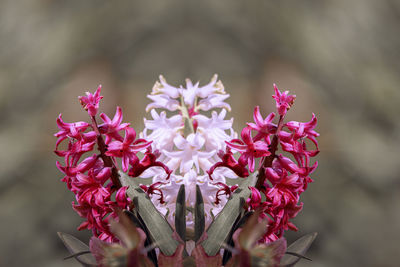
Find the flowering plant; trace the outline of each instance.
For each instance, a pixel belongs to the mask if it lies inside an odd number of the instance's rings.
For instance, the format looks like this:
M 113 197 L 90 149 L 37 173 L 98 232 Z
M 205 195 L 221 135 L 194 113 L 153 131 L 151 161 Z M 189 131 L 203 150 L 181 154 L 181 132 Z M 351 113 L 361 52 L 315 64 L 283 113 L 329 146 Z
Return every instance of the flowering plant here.
M 161 75 L 148 98 L 152 101 L 145 110 L 150 112 L 152 119 L 144 119 L 145 128 L 138 136 L 129 123 L 123 123 L 122 109 L 118 106 L 112 120 L 104 112 L 99 115 L 101 124 L 97 118 L 101 94 L 101 86 L 94 92 L 78 98 L 89 115 L 91 122 L 64 123 L 61 113 L 57 120 L 58 132 L 55 153 L 64 160 L 55 164 L 65 176 L 62 180 L 77 198 L 72 204 L 74 210 L 85 220 L 77 229 L 91 229 L 93 234 L 87 256 L 82 249 L 86 245 L 70 236 L 60 232 L 60 236 L 75 258 L 85 265 L 96 264 L 102 266 L 195 266 L 265 266 L 292 265 L 301 258 L 316 235 L 308 235 L 286 250 L 286 241 L 283 237 L 284 231 L 298 229 L 290 220 L 303 208 L 298 198 L 312 180 L 309 175 L 317 168 L 317 162 L 311 164 L 311 158 L 319 153 L 317 138 L 319 134 L 314 129 L 318 121 L 314 114 L 309 122 L 285 121 L 286 114 L 294 103 L 295 95 L 290 95 L 288 91 L 282 92 L 274 85 L 277 112 L 263 117 L 258 106 L 254 110 L 254 122 L 249 123 L 241 130 L 240 139 L 232 127 L 233 119 L 224 119 L 231 108 L 225 101 L 229 96 L 216 75 L 204 87 L 186 80 L 186 86 L 173 87 Z M 68 140 L 66 148 L 62 151 L 60 144 Z M 310 150 L 308 139 L 315 146 Z

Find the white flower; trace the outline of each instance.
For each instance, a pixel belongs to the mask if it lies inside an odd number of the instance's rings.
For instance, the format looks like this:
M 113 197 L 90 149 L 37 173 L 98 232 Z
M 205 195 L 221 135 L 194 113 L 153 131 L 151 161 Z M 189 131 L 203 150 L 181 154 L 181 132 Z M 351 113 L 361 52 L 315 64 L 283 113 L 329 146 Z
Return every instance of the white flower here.
M 179 101 L 172 99 L 167 95 L 166 94 L 162 94 L 160 95 L 148 95 L 147 97 L 152 100 L 153 100 L 153 102 L 147 105 L 146 110 L 147 112 L 152 109 L 157 108 L 163 108 L 167 109 L 171 111 L 175 111 L 175 110 L 179 109 Z
M 206 85 L 202 87 L 197 90 L 197 96 L 201 98 L 203 98 L 207 97 L 212 94 L 226 94 L 224 90 L 224 87 L 221 81 L 218 80 L 218 76 L 215 74 L 212 78 L 210 82 Z
M 163 76 L 154 84 L 151 94 L 147 97 L 153 101 L 146 106 L 146 111 L 151 111 L 152 120 L 144 119 L 145 128 L 140 135 L 152 142 L 152 147 L 162 153 L 157 160 L 165 164 L 173 171 L 169 180 L 166 180 L 165 171 L 161 168 L 150 168 L 141 175 L 142 179 L 152 177 L 152 183 L 159 182 L 164 184 L 158 187 L 163 193 L 165 203 L 161 204 L 159 200 L 160 195 L 153 195 L 151 199 L 159 211 L 166 216 L 169 222 L 173 225 L 175 212 L 176 198 L 181 184 L 185 185 L 186 207 L 195 207 L 196 185 L 200 187 L 203 197 L 206 223 L 207 227 L 212 221 L 212 218 L 221 211 L 227 200 L 225 195 L 220 196 L 220 201 L 218 205 L 214 204 L 219 187 L 214 184 L 218 182 L 225 183 L 227 178 L 237 178 L 236 174 L 227 168 L 219 168 L 214 171 L 212 181 L 206 172 L 214 164 L 221 160 L 217 155 L 217 151 L 224 150 L 226 146 L 225 142 L 237 137 L 232 128 L 233 119 L 225 120 L 226 112 L 230 110 L 230 105 L 224 102 L 230 95 L 225 92 L 224 87 L 215 74 L 209 83 L 201 87 L 198 82 L 194 84 L 187 78 L 185 87 L 175 87 L 167 83 Z M 193 215 L 189 212 L 186 218 L 188 227 L 193 227 Z M 158 112 L 154 109 L 163 109 L 174 112 L 169 118 L 165 111 Z M 212 110 L 211 117 L 196 112 Z M 184 125 L 188 125 L 190 133 L 185 135 Z M 222 109 L 219 113 L 215 109 Z M 198 123 L 195 128 L 194 122 Z
M 192 108 L 194 105 L 195 100 L 197 96 L 197 93 L 199 89 L 198 86 L 199 86 L 199 82 L 197 82 L 194 86 L 191 81 L 192 80 L 186 79 L 186 88 L 182 88 L 182 85 L 180 91 L 180 92 L 183 97 L 184 101 L 185 104 L 188 105 L 189 108 Z
M 193 119 L 197 120 L 198 124 L 198 130 L 206 140 L 205 145 L 206 149 L 209 150 L 213 149 L 218 151 L 225 149 L 225 141 L 233 139 L 233 128 L 232 130 L 233 117 L 229 120 L 224 120 L 227 111 L 223 108 L 219 114 L 215 111 L 212 112 L 211 119 L 203 115 L 197 115 L 193 116 Z M 226 130 L 230 130 L 230 135 L 226 134 Z
M 159 114 L 152 108 L 151 113 L 153 120 L 144 119 L 145 128 L 143 132 L 143 136 L 148 140 L 156 140 L 156 142 L 153 141 L 153 148 L 161 150 L 164 149 L 170 150 L 173 146 L 173 141 L 174 139 L 182 128 L 182 115 L 175 115 L 170 118 L 166 118 L 166 113 L 167 112 L 163 111 Z M 151 134 L 147 134 L 147 130 L 152 130 Z
M 160 82 L 158 82 L 158 81 L 154 84 L 151 95 L 161 94 L 165 94 L 173 98 L 178 98 L 180 94 L 179 89 L 168 84 L 165 79 L 162 75 L 159 76 Z
M 194 164 L 198 174 L 201 168 L 203 171 L 207 171 L 211 164 L 208 159 L 214 155 L 216 151 L 215 150 L 207 152 L 201 151 L 200 150 L 203 146 L 205 142 L 205 139 L 197 133 L 195 134 L 190 134 L 186 139 L 179 135 L 175 136 L 174 142 L 175 146 L 180 150 L 171 152 L 166 150 L 161 151 L 170 158 L 166 163 L 169 168 L 176 170 L 179 165 L 179 170 L 181 174 L 188 173 L 192 168 Z
M 202 110 L 207 111 L 214 108 L 223 108 L 228 110 L 229 112 L 231 109 L 231 108 L 229 104 L 224 102 L 224 100 L 228 98 L 231 95 L 227 94 L 213 94 L 211 95 L 210 95 L 206 98 L 199 101 L 199 105 L 197 106 L 197 110 Z

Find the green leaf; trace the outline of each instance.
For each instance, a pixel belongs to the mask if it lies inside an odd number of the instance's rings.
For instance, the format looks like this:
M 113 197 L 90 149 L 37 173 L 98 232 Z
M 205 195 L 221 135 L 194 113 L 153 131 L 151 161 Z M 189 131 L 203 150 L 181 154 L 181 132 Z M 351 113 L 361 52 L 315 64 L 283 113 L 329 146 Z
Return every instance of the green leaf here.
M 205 228 L 205 224 L 204 205 L 203 199 L 200 188 L 197 184 L 196 187 L 196 203 L 194 211 L 194 217 L 195 237 L 194 241 L 196 242 L 199 240 L 203 233 Z
M 135 201 L 135 207 L 136 211 L 140 216 L 148 230 L 150 234 L 151 238 L 157 245 L 163 254 L 169 256 L 173 255 L 176 250 L 178 246 L 178 241 L 172 238 L 173 230 L 172 228 L 164 218 L 162 214 L 160 214 L 151 201 L 147 195 L 139 186 L 138 179 L 132 178 L 128 176 L 123 172 L 119 172 L 121 184 L 124 186 L 130 186 L 127 190 L 127 195 Z
M 216 255 L 219 251 L 222 245 L 229 236 L 229 234 L 235 222 L 240 214 L 241 214 L 243 205 L 246 199 L 250 197 L 251 192 L 248 186 L 254 186 L 257 180 L 257 171 L 250 176 L 242 181 L 242 182 L 232 195 L 232 196 L 228 201 L 221 212 L 218 215 L 207 230 L 207 234 L 208 238 L 202 243 L 202 245 L 207 255 L 212 256 Z
M 289 267 L 290 266 L 294 266 L 305 254 L 315 239 L 317 235 L 316 231 L 315 233 L 308 234 L 300 238 L 291 244 L 287 249 L 287 253 L 294 253 L 292 254 L 285 254 L 282 259 L 280 265 L 281 266 Z M 298 254 L 299 256 L 295 255 L 293 254 Z
M 70 253 L 74 255 L 73 257 L 84 266 L 97 266 L 96 261 L 94 257 L 91 253 L 87 253 L 85 252 L 90 251 L 89 247 L 84 243 L 75 237 L 66 233 L 58 232 L 57 234 L 64 244 Z
M 175 229 L 177 233 L 184 242 L 185 242 L 186 238 L 186 217 L 185 196 L 185 186 L 181 185 L 179 189 L 176 202 L 175 217 Z

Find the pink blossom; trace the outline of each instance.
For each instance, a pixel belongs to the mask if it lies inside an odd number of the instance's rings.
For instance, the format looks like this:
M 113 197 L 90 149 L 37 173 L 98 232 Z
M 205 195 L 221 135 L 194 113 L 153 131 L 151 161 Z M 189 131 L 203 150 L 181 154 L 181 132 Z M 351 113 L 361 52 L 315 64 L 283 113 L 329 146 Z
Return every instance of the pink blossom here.
M 128 197 L 127 196 L 126 192 L 128 187 L 126 186 L 119 188 L 115 196 L 115 202 L 119 208 L 125 208 L 131 203 L 131 199 Z
M 295 95 L 289 95 L 289 91 L 284 91 L 286 92 L 281 93 L 277 87 L 275 83 L 273 86 L 275 91 L 275 95 L 273 97 L 276 101 L 276 107 L 278 111 L 279 115 L 283 116 L 287 114 L 286 113 L 290 108 L 293 104 L 296 97 Z
M 68 147 L 68 149 L 63 151 L 57 150 L 53 151 L 59 156 L 64 157 L 66 162 L 71 162 L 72 165 L 76 165 L 79 160 L 83 154 L 87 152 L 92 151 L 96 142 L 95 141 L 87 143 L 83 140 L 79 141 L 73 142 L 69 142 Z
M 272 123 L 272 121 L 275 117 L 275 113 L 270 113 L 264 120 L 262 117 L 260 111 L 259 106 L 256 106 L 254 110 L 253 116 L 254 120 L 255 123 L 247 123 L 248 126 L 253 130 L 258 131 L 257 135 L 252 139 L 256 140 L 267 139 L 267 137 L 271 134 L 275 134 L 277 127 L 276 125 Z
M 136 134 L 134 129 L 130 127 L 125 127 L 125 137 L 123 142 L 117 140 L 112 142 L 108 144 L 108 150 L 106 153 L 107 156 L 120 157 L 122 158 L 122 168 L 125 173 L 127 171 L 130 163 L 133 163 L 138 161 L 136 154 L 140 151 L 146 149 L 153 142 L 149 142 L 143 139 L 137 139 L 135 142 Z
M 265 157 L 270 155 L 270 152 L 268 150 L 268 145 L 262 141 L 258 141 L 254 142 L 251 136 L 251 127 L 244 127 L 241 133 L 242 141 L 238 139 L 231 140 L 230 142 L 225 141 L 227 145 L 232 149 L 239 151 L 241 155 L 239 159 L 239 164 L 244 165 L 248 164 L 250 172 L 254 172 L 255 163 L 255 158 Z
M 252 210 L 254 210 L 261 206 L 261 199 L 262 201 L 261 193 L 255 187 L 251 187 L 250 185 L 249 189 L 251 190 L 251 194 L 249 199 L 247 199 L 246 203 L 249 205 Z
M 154 194 L 160 196 L 159 200 L 161 204 L 163 204 L 165 203 L 163 194 L 162 190 L 158 188 L 160 186 L 166 184 L 166 183 L 161 182 L 157 182 L 150 185 L 151 186 L 144 185 L 140 185 L 141 188 L 150 196 Z
M 279 206 L 286 205 L 290 202 L 297 203 L 298 201 L 298 196 L 297 192 L 300 191 L 303 185 L 300 179 L 299 180 L 299 175 L 295 173 L 288 176 L 286 171 L 283 169 L 283 176 L 280 183 L 277 184 L 270 188 L 266 195 L 266 196 L 272 200 L 272 206 Z
M 319 135 L 320 134 L 313 130 L 316 127 L 317 123 L 317 119 L 314 113 L 313 112 L 312 117 L 312 118 L 309 122 L 303 123 L 295 121 L 291 121 L 286 123 L 285 125 L 289 130 L 293 132 L 293 140 L 297 140 L 301 138 L 307 138 L 311 140 L 315 145 L 316 147 L 316 151 L 318 151 L 318 143 L 316 139 Z
M 79 99 L 84 109 L 87 110 L 90 116 L 95 116 L 97 113 L 99 106 L 99 101 L 104 97 L 100 95 L 100 92 L 102 87 L 100 84 L 94 94 L 89 93 L 91 92 L 86 92 L 86 96 L 80 96 Z
M 99 126 L 99 129 L 102 134 L 105 134 L 106 140 L 105 138 L 105 143 L 108 144 L 114 139 L 119 141 L 123 141 L 123 137 L 118 133 L 119 131 L 123 130 L 131 124 L 129 123 L 123 123 L 121 124 L 123 118 L 122 109 L 118 106 L 115 114 L 112 120 L 105 114 L 101 112 L 100 116 L 104 122 L 104 123 Z
M 60 131 L 53 135 L 58 138 L 56 144 L 56 151 L 58 146 L 63 140 L 64 140 L 69 137 L 70 138 L 81 139 L 81 135 L 90 125 L 87 123 L 82 121 L 73 123 L 68 123 L 64 122 L 62 118 L 62 114 L 61 113 L 57 119 L 57 125 L 60 130 Z
M 227 185 L 221 182 L 216 182 L 218 183 L 213 183 L 213 185 L 216 185 L 220 187 L 220 188 L 216 193 L 216 199 L 214 203 L 217 205 L 219 204 L 221 200 L 220 201 L 220 196 L 225 195 L 226 195 L 228 199 L 234 191 L 238 188 L 238 185 L 234 185 L 230 187 Z
M 212 175 L 215 169 L 219 167 L 224 167 L 228 168 L 234 172 L 234 173 L 240 177 L 246 177 L 249 175 L 248 171 L 245 166 L 246 165 L 241 165 L 233 156 L 233 154 L 228 146 L 226 149 L 226 153 L 225 153 L 221 150 L 218 154 L 218 156 L 223 160 L 220 162 L 218 162 L 213 165 L 207 172 L 211 180 L 212 180 Z
M 160 167 L 164 169 L 167 174 L 166 180 L 168 180 L 172 172 L 165 164 L 159 161 L 156 161 L 157 157 L 156 153 L 153 154 L 151 151 L 151 147 L 149 147 L 145 154 L 143 158 L 140 162 L 136 161 L 131 164 L 132 166 L 128 173 L 131 177 L 136 177 L 140 176 L 143 172 L 149 168 L 154 167 Z

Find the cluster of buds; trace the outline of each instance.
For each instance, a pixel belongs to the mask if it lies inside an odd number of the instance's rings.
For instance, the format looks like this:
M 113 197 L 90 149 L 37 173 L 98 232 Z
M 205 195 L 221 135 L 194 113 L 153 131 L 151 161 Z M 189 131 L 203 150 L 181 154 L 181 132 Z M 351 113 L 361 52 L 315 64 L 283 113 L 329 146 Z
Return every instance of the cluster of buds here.
M 62 180 L 76 196 L 76 202 L 71 203 L 74 209 L 81 217 L 86 219 L 78 228 L 79 230 L 86 229 L 91 229 L 95 237 L 108 242 L 115 242 L 116 239 L 109 229 L 109 218 L 117 218 L 116 209 L 131 209 L 131 200 L 126 196 L 126 187 L 122 187 L 118 177 L 118 163 L 117 158 L 121 159 L 122 170 L 133 175 L 140 174 L 145 170 L 153 166 L 158 166 L 164 169 L 168 178 L 170 171 L 163 163 L 156 161 L 157 153 L 151 153 L 151 142 L 144 139 L 136 139 L 136 133 L 129 123 L 122 123 L 123 116 L 121 107 L 117 107 L 115 115 L 112 120 L 104 113 L 100 114 L 103 123 L 99 125 L 96 119 L 100 100 L 104 97 L 100 96 L 101 86 L 93 94 L 89 93 L 79 98 L 83 107 L 88 113 L 91 119 L 90 123 L 82 121 L 71 123 L 64 122 L 61 113 L 56 121 L 59 131 L 55 134 L 57 138 L 55 153 L 59 156 L 64 158 L 64 165 L 58 161 L 56 163 L 57 167 L 65 176 Z M 63 151 L 58 147 L 64 140 L 68 140 L 67 148 Z M 141 161 L 136 154 L 141 151 L 145 151 L 145 155 Z M 96 145 L 98 149 L 97 153 L 92 153 Z M 123 131 L 124 136 L 120 135 Z
M 74 209 L 85 220 L 77 229 L 92 229 L 96 247 L 92 252 L 99 257 L 101 249 L 117 246 L 118 242 L 126 243 L 120 231 L 115 229 L 122 210 L 132 216 L 134 224 L 142 230 L 132 236 L 141 236 L 140 243 L 157 245 L 156 235 L 163 231 L 148 228 L 150 223 L 154 229 L 159 227 L 168 232 L 172 227 L 181 236 L 171 241 L 182 243 L 174 256 L 183 258 L 187 240 L 196 241 L 192 256 L 198 261 L 213 255 L 210 260 L 227 263 L 230 257 L 248 258 L 249 252 L 254 247 L 265 249 L 279 248 L 274 262 L 278 263 L 286 246 L 286 241 L 282 238 L 285 230 L 298 228 L 289 220 L 295 217 L 302 208 L 300 197 L 312 180 L 309 175 L 317 168 L 317 162 L 312 163 L 310 159 L 319 153 L 317 138 L 319 134 L 314 130 L 318 121 L 314 114 L 309 122 L 285 121 L 286 112 L 294 105 L 295 95 L 290 95 L 288 91 L 282 92 L 274 84 L 276 112 L 263 117 L 258 106 L 254 110 L 254 120 L 241 130 L 240 139 L 232 127 L 233 119 L 224 119 L 231 107 L 224 101 L 229 97 L 216 74 L 207 85 L 201 86 L 186 79 L 186 86 L 175 87 L 167 83 L 161 75 L 148 98 L 152 101 L 146 108 L 153 119 L 144 119 L 145 127 L 137 140 L 135 130 L 127 123 L 123 123 L 122 109 L 118 106 L 112 120 L 102 112 L 99 116 L 103 123 L 97 124 L 101 85 L 94 94 L 88 93 L 79 99 L 83 107 L 89 114 L 90 122 L 65 123 L 60 115 L 56 121 L 60 131 L 55 134 L 57 138 L 55 153 L 64 159 L 64 163 L 57 162 L 57 167 L 66 176 L 62 179 L 76 196 L 76 202 L 72 203 Z M 231 251 L 225 249 L 223 261 L 216 253 L 221 247 L 218 240 L 207 238 L 207 232 L 221 233 L 228 245 L 236 245 Z M 159 240 L 160 255 L 158 259 L 152 251 L 147 253 L 154 263 L 172 260 L 163 256 L 169 250 L 161 247 L 163 240 Z M 221 225 L 218 215 L 223 213 L 223 218 L 234 211 L 235 215 L 231 219 L 231 228 L 220 231 Z M 145 206 L 154 210 L 157 215 L 141 214 L 139 206 L 146 202 Z M 255 214 L 240 235 L 239 222 L 248 218 L 251 213 Z M 258 229 L 255 237 L 252 229 L 257 223 L 262 224 Z M 69 141 L 64 151 L 59 146 L 65 140 Z M 227 178 L 240 182 L 233 185 Z M 157 219 L 160 226 L 152 224 Z M 186 235 L 186 227 L 192 234 Z M 131 247 L 137 253 L 146 255 Z

